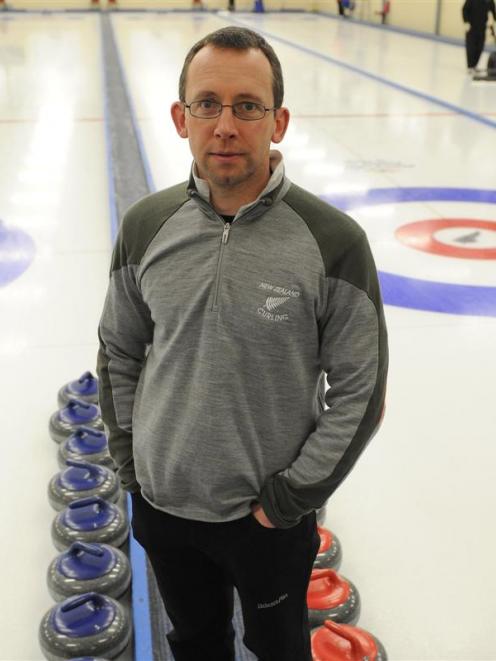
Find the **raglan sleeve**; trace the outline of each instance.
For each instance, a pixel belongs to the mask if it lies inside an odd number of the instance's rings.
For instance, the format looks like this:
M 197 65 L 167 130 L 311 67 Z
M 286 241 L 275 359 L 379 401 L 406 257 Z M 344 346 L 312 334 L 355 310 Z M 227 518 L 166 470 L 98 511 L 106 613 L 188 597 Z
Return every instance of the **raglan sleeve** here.
M 282 528 L 294 526 L 309 510 L 321 508 L 350 472 L 363 451 L 380 426 L 384 410 L 388 357 L 387 334 L 377 272 L 366 236 L 361 230 L 360 235 L 326 275 L 323 311 L 318 321 L 320 366 L 328 386 L 324 393 L 327 406 L 318 418 L 314 429 L 304 442 L 296 459 L 288 468 L 270 477 L 264 485 L 259 500 L 266 514 L 273 524 Z
M 153 332 L 153 324 L 150 311 L 143 299 L 137 278 L 139 264 L 133 263 L 126 237 L 125 218 L 113 251 L 110 274 L 110 279 L 98 330 L 99 346 L 97 361 L 97 372 L 99 379 L 99 396 L 103 422 L 108 436 L 109 450 L 116 466 L 121 485 L 126 491 L 139 491 L 134 466 L 132 443 L 132 415 L 135 396 L 148 348 L 152 342 Z

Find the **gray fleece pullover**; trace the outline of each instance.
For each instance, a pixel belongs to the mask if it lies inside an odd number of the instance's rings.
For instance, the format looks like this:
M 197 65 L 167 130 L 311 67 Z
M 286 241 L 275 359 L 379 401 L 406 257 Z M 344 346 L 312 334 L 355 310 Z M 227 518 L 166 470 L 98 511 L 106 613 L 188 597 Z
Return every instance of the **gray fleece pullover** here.
M 139 491 L 155 508 L 183 518 L 222 523 L 248 515 L 252 502 L 259 501 L 275 526 L 292 527 L 309 511 L 320 508 L 345 478 L 380 424 L 384 405 L 387 365 L 387 337 L 376 270 L 365 234 L 352 219 L 286 179 L 281 161 L 258 199 L 240 209 L 230 226 L 209 204 L 208 186 L 192 175 L 189 182 L 149 195 L 132 206 L 124 217 L 113 254 L 109 287 L 99 328 L 100 347 L 98 362 L 102 415 L 123 488 Z

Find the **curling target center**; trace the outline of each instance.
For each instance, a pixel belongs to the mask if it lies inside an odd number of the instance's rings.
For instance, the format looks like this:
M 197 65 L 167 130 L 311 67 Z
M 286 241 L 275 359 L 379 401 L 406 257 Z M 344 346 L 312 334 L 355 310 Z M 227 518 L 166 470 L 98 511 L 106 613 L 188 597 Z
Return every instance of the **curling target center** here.
M 408 247 L 435 255 L 466 259 L 491 260 L 496 259 L 496 221 L 461 218 L 443 218 L 445 219 L 423 220 L 399 226 L 395 232 L 395 237 L 402 243 Z

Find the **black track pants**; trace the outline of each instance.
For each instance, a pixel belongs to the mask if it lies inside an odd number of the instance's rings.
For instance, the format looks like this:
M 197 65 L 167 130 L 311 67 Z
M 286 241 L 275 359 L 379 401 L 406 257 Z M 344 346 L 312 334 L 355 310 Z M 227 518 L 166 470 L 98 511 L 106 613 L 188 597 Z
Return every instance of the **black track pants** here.
M 472 27 L 466 32 L 465 40 L 467 63 L 467 68 L 475 68 L 478 63 L 484 47 L 485 41 L 485 27 Z
M 312 569 L 320 544 L 315 512 L 306 515 L 297 526 L 289 529 L 266 529 L 251 515 L 228 523 L 210 523 L 180 518 L 154 509 L 140 494 L 133 494 L 133 513 L 132 524 L 134 536 L 144 548 L 152 565 L 166 610 L 174 628 L 167 637 L 176 661 L 234 661 L 234 631 L 231 623 L 233 612 L 233 585 L 237 590 L 241 601 L 245 631 L 244 644 L 262 661 L 311 661 L 310 640 L 306 595 Z

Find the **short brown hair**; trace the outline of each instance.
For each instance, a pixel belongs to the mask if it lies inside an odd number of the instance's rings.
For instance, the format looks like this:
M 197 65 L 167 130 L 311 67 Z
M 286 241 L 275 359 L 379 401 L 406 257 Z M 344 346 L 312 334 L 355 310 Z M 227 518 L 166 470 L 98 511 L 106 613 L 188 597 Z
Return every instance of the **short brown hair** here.
M 269 61 L 272 72 L 272 84 L 274 100 L 274 105 L 277 109 L 282 105 L 284 93 L 284 85 L 281 64 L 274 50 L 262 36 L 251 30 L 244 28 L 229 26 L 210 33 L 192 46 L 185 59 L 179 81 L 179 97 L 181 101 L 185 102 L 186 79 L 189 66 L 193 58 L 204 46 L 211 45 L 218 48 L 245 50 L 252 48 L 261 50 Z

